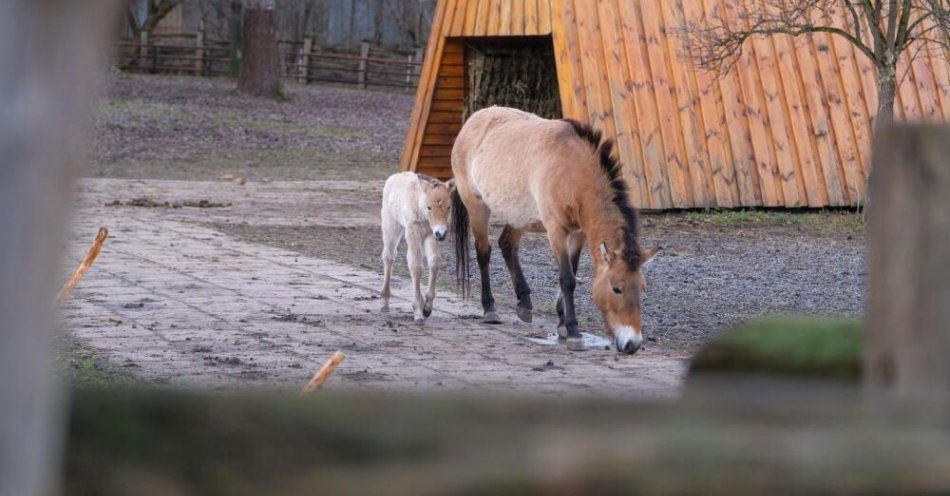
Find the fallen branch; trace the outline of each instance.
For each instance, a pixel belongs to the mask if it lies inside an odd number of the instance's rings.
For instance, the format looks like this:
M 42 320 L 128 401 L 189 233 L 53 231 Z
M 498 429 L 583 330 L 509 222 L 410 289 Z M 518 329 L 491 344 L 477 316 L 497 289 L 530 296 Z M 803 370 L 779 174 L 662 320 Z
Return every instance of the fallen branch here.
M 313 377 L 303 389 L 300 395 L 307 395 L 311 394 L 320 388 L 337 366 L 338 367 L 346 357 L 341 351 L 336 351 L 331 357 Z
M 65 299 L 92 265 L 97 257 L 108 234 L 108 229 L 101 227 L 92 245 L 88 251 L 84 259 L 58 293 L 56 298 L 58 303 L 64 301 Z

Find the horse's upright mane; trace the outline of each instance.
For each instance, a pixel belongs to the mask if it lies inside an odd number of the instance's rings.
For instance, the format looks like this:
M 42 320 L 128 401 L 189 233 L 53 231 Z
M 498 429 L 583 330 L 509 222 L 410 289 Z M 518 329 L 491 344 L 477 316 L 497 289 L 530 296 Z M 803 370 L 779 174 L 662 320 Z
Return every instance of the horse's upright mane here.
M 614 142 L 609 139 L 604 140 L 600 131 L 589 126 L 572 119 L 562 119 L 570 124 L 578 136 L 589 142 L 599 157 L 600 167 L 606 178 L 613 192 L 612 202 L 617 207 L 625 221 L 623 228 L 624 258 L 632 270 L 640 267 L 640 252 L 638 240 L 638 230 L 639 222 L 636 210 L 631 206 L 629 198 L 628 187 L 622 176 L 622 166 L 612 153 Z

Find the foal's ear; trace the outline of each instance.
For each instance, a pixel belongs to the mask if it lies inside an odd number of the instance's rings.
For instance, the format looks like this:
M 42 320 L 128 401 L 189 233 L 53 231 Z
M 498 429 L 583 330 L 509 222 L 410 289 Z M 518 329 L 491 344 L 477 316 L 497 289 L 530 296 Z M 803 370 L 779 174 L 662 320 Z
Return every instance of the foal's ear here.
M 438 181 L 425 175 L 417 174 L 417 180 L 421 187 L 424 192 L 428 193 L 438 182 Z
M 446 185 L 449 189 L 450 193 L 453 193 L 456 189 L 456 180 L 453 176 L 453 178 L 449 180 L 445 183 Z
M 655 247 L 649 248 L 641 252 L 641 262 L 640 267 L 643 267 L 649 264 L 653 259 L 656 254 L 662 249 L 659 245 Z
M 599 245 L 599 250 L 600 254 L 603 259 L 608 265 L 612 264 L 613 260 L 613 256 L 609 251 L 605 242 L 604 242 Z

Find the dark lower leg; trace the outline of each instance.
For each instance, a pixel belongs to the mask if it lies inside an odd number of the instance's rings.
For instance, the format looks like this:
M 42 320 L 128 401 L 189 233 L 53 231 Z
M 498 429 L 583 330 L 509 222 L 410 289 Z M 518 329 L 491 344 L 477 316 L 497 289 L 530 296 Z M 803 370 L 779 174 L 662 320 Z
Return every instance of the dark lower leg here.
M 563 306 L 563 322 L 566 328 L 568 338 L 579 338 L 580 336 L 575 310 L 574 299 L 574 292 L 576 285 L 576 278 L 569 257 L 565 256 L 560 262 L 560 284 Z
M 531 317 L 530 311 L 533 307 L 530 295 L 530 289 L 522 270 L 518 256 L 518 249 L 520 245 L 521 232 L 513 230 L 510 226 L 506 226 L 501 234 L 499 238 L 499 246 L 513 282 L 515 293 L 518 300 L 519 316 L 523 319 L 530 321 Z
M 576 278 L 580 257 L 583 246 L 582 244 L 576 247 L 570 255 L 570 257 L 572 272 Z M 559 319 L 559 327 L 563 326 L 565 322 L 564 315 L 564 302 L 563 291 L 557 300 L 556 309 Z
M 486 244 L 476 243 L 476 247 L 477 261 L 479 266 L 481 277 L 481 301 L 484 312 L 487 314 L 495 311 L 495 304 L 490 285 L 490 272 L 489 272 L 491 248 Z

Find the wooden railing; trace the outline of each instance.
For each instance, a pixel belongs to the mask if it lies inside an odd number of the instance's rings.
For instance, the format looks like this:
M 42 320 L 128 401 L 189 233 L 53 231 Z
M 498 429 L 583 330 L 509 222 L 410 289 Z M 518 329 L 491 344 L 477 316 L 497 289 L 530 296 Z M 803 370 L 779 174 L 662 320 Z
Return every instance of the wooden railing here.
M 358 54 L 325 51 L 313 46 L 311 38 L 300 41 L 280 41 L 278 45 L 282 77 L 306 84 L 313 82 L 329 82 L 355 85 L 361 88 L 380 86 L 410 89 L 416 86 L 421 66 L 422 50 L 418 49 L 413 52 L 384 51 L 364 41 Z M 135 72 L 205 76 L 211 77 L 233 75 L 234 52 L 230 42 L 207 41 L 200 34 L 194 35 L 146 35 L 137 40 L 125 40 L 116 45 L 114 65 L 124 71 Z

